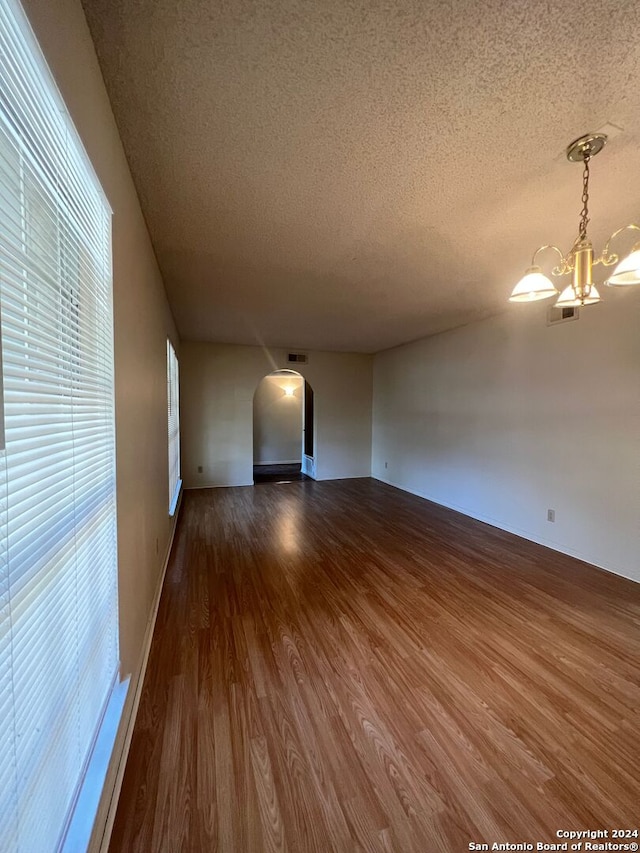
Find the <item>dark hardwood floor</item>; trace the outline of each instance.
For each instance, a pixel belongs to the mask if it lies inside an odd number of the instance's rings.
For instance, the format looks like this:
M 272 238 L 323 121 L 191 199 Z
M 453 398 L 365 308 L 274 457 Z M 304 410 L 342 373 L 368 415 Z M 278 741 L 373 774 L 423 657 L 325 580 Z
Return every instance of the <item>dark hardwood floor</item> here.
M 303 481 L 310 479 L 301 471 L 302 467 L 301 463 L 284 463 L 286 464 L 256 465 L 253 466 L 253 477 L 255 485 L 267 483 L 283 483 Z
M 558 843 L 557 830 L 634 829 L 640 821 L 640 636 L 640 586 L 368 479 L 186 492 L 184 497 L 111 843 L 110 851 L 251 853 L 258 851 L 461 853 L 473 842 Z

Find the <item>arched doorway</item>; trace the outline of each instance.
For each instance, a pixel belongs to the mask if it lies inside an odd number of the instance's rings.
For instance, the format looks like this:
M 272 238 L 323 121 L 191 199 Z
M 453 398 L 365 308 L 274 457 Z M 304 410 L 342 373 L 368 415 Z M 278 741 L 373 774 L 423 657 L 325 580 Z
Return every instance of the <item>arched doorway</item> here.
M 256 388 L 253 400 L 253 460 L 254 484 L 266 482 L 288 482 L 305 479 L 314 473 L 314 398 L 312 388 L 300 373 L 289 369 L 280 369 L 265 375 Z

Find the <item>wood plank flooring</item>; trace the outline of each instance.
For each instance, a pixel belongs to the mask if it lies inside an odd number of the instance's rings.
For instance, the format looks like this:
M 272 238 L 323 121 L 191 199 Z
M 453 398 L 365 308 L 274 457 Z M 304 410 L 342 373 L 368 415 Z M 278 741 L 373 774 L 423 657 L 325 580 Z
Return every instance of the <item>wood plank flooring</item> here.
M 253 480 L 255 485 L 266 483 L 279 483 L 303 481 L 309 479 L 302 471 L 301 463 L 294 463 L 290 464 L 253 465 Z
M 223 853 L 445 853 L 469 850 L 469 842 L 558 842 L 556 830 L 635 828 L 640 821 L 640 586 L 368 479 L 186 492 L 165 586 L 111 843 L 110 852 Z

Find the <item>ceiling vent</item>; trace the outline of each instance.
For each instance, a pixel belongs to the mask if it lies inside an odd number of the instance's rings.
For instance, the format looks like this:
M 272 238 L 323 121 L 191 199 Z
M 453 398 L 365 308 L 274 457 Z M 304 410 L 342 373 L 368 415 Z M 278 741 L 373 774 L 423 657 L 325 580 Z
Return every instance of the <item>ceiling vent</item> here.
M 293 353 L 289 352 L 287 356 L 288 363 L 304 364 L 308 364 L 308 355 L 305 353 Z
M 549 306 L 547 313 L 547 325 L 554 325 L 579 319 L 579 308 L 575 306 Z

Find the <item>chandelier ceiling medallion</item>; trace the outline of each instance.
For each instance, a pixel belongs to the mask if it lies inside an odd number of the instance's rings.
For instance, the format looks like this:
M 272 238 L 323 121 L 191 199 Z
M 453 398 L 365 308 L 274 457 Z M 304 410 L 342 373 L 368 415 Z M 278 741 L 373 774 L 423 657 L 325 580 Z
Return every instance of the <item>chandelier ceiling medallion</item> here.
M 640 225 L 630 224 L 615 231 L 608 240 L 600 256 L 594 259 L 593 246 L 587 236 L 587 228 L 589 221 L 589 164 L 591 159 L 601 151 L 608 139 L 604 133 L 589 133 L 573 141 L 567 148 L 568 161 L 584 163 L 583 178 L 582 208 L 577 236 L 569 252 L 565 254 L 555 245 L 543 245 L 536 250 L 532 258 L 532 263 L 521 280 L 517 283 L 510 297 L 512 302 L 530 302 L 559 295 L 556 305 L 561 307 L 590 305 L 600 301 L 600 296 L 593 282 L 593 267 L 599 264 L 608 267 L 617 264 L 612 274 L 606 279 L 605 284 L 611 286 L 624 286 L 640 284 L 640 240 L 626 257 L 621 258 L 610 250 L 611 241 L 624 231 L 633 230 L 640 234 Z M 545 250 L 556 251 L 560 260 L 552 270 L 552 276 L 572 275 L 572 282 L 560 292 L 551 280 L 536 263 L 537 256 Z

